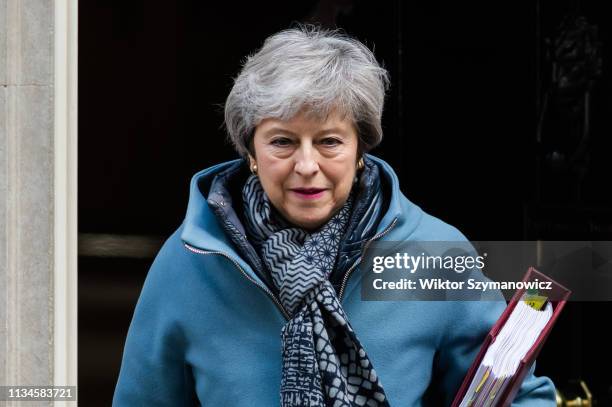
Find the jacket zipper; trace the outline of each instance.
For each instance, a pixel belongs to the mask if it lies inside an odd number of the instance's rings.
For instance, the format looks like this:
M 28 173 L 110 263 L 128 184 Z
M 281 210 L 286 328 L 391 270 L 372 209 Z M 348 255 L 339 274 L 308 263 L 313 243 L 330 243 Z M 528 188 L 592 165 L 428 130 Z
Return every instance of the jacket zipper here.
M 185 243 L 185 247 L 189 250 L 195 253 L 203 255 L 220 255 L 230 260 L 241 273 L 248 280 L 257 286 L 272 299 L 287 321 L 291 319 L 288 313 L 280 302 L 268 288 L 263 285 L 259 283 L 248 275 L 244 270 L 232 257 L 227 254 L 223 252 L 217 251 L 205 251 L 191 246 Z
M 382 237 L 388 233 L 395 225 L 398 219 L 396 216 L 388 227 L 384 230 L 367 241 L 361 254 L 359 258 L 349 269 L 345 274 L 342 282 L 338 296 L 339 303 L 341 303 L 345 288 L 349 278 L 353 271 L 361 262 L 365 253 L 371 242 Z

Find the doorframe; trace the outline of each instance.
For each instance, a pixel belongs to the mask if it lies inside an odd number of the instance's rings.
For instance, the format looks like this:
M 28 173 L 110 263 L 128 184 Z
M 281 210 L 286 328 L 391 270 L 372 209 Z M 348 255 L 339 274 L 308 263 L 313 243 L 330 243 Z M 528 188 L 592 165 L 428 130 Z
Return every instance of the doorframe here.
M 78 248 L 77 239 L 77 186 L 78 140 L 77 136 L 78 66 L 78 0 L 54 0 L 54 170 L 54 247 L 53 288 L 53 383 L 57 386 L 77 386 L 77 380 L 78 312 L 77 269 Z M 56 402 L 54 406 L 68 406 L 68 402 Z

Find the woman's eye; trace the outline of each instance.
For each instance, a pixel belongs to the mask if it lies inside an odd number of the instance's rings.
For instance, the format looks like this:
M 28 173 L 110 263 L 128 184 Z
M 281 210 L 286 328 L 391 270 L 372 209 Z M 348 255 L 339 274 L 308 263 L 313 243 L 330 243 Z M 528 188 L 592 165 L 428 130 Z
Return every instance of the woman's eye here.
M 341 141 L 335 138 L 326 138 L 322 140 L 321 143 L 327 146 L 335 146 L 342 143 L 341 142 Z
M 278 138 L 271 141 L 271 144 L 277 146 L 286 146 L 290 144 L 291 144 L 291 140 L 287 138 Z

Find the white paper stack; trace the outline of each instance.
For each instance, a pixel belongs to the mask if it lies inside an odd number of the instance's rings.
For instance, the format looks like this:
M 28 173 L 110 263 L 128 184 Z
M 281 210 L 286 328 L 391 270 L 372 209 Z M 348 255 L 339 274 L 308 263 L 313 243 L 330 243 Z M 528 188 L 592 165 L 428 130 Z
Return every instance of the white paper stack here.
M 533 345 L 551 317 L 553 312 L 551 303 L 547 302 L 543 310 L 536 310 L 521 300 L 517 304 L 492 344 L 489 347 L 459 407 L 493 407 L 500 398 L 511 379 L 516 372 L 521 361 Z

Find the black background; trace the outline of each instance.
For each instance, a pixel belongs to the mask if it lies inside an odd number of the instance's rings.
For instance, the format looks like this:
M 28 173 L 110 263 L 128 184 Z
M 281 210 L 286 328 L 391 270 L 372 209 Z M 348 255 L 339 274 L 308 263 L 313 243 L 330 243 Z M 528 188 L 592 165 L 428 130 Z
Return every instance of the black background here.
M 537 33 L 538 23 L 543 36 L 552 35 L 562 16 L 578 3 L 571 1 L 518 2 L 514 1 L 439 1 L 417 2 L 388 1 L 224 2 L 138 0 L 97 2 L 90 0 L 79 3 L 79 233 L 168 236 L 184 218 L 190 177 L 199 170 L 237 156 L 224 137 L 222 106 L 245 56 L 259 48 L 266 37 L 299 21 L 325 21 L 321 16 L 311 17 L 317 5 L 338 3 L 343 11 L 334 16 L 337 25 L 369 46 L 389 71 L 392 83 L 383 118 L 384 140 L 373 152 L 391 164 L 398 174 L 404 194 L 423 209 L 460 229 L 470 240 L 601 239 L 612 240 L 612 198 L 607 177 L 611 172 L 610 125 L 612 77 L 609 72 L 612 18 L 604 8 L 605 2 L 583 1 L 579 10 L 598 27 L 603 46 L 604 73 L 593 93 L 592 135 L 589 168 L 583 180 L 581 199 L 569 199 L 562 194 L 542 198 L 536 134 L 538 96 L 547 73 Z M 137 297 L 152 259 L 79 257 L 79 400 L 86 405 L 110 405 L 126 333 Z M 563 313 L 538 361 L 537 373 L 551 377 L 561 389 L 572 379 L 584 378 L 602 402 L 609 399 L 610 374 L 599 374 L 601 365 L 611 367 L 610 334 L 601 332 L 601 315 L 610 315 L 610 304 L 570 304 Z

